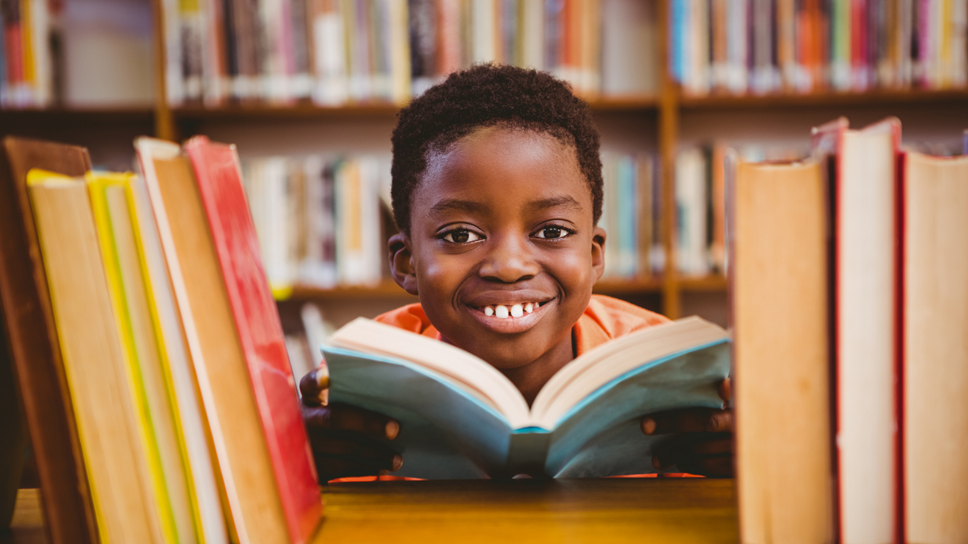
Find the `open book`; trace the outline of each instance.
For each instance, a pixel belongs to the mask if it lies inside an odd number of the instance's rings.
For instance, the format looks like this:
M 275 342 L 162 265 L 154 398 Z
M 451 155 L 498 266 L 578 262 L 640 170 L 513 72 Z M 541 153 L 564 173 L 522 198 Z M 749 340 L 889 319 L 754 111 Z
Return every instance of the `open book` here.
M 695 317 L 638 331 L 590 350 L 564 366 L 541 390 L 530 407 L 515 386 L 494 367 L 465 351 L 445 343 L 365 319 L 357 319 L 336 332 L 322 349 L 330 372 L 330 402 L 352 404 L 399 420 L 402 430 L 391 446 L 403 455 L 404 465 L 395 475 L 429 478 L 507 477 L 522 473 L 558 477 L 592 477 L 653 472 L 650 451 L 669 436 L 646 437 L 639 429 L 641 416 L 661 411 L 691 407 L 722 408 L 716 385 L 729 373 L 729 337 L 722 328 Z

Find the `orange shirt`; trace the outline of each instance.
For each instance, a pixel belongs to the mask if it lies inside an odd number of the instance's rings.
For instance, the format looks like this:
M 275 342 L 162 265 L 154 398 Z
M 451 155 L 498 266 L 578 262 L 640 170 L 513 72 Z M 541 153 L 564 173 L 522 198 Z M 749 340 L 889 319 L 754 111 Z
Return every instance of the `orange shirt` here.
M 572 329 L 573 339 L 577 356 L 603 343 L 641 329 L 668 322 L 666 317 L 620 300 L 602 295 L 593 295 L 586 309 Z M 375 318 L 376 321 L 439 340 L 440 334 L 427 318 L 420 304 L 414 303 L 385 313 Z

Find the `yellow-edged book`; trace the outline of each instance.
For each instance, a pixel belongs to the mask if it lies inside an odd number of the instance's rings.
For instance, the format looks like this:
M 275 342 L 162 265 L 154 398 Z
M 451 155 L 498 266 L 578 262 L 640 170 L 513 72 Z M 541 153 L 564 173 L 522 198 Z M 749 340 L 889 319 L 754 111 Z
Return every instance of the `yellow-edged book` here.
M 163 363 L 163 348 L 156 334 L 156 321 L 144 276 L 144 258 L 131 212 L 134 202 L 131 185 L 136 175 L 129 173 L 89 172 L 86 177 L 94 217 L 98 232 L 102 259 L 115 312 L 115 318 L 127 363 L 132 391 L 137 402 L 139 421 L 154 490 L 154 498 L 167 543 L 193 543 L 198 541 L 192 506 L 191 493 L 175 409 L 168 385 L 170 381 Z
M 138 404 L 117 323 L 87 187 L 84 180 L 32 169 L 27 176 L 28 190 L 38 234 L 66 376 L 102 544 L 166 542 L 163 518 L 157 507 L 149 462 L 150 453 L 146 443 Z
M 160 367 L 174 414 L 174 425 L 186 474 L 188 500 L 194 520 L 198 541 L 210 544 L 224 544 L 229 541 L 218 476 L 218 469 L 208 434 L 208 424 L 197 392 L 194 371 L 182 328 L 183 324 L 174 299 L 169 271 L 163 252 L 159 233 L 145 182 L 141 176 L 128 176 L 124 179 L 125 191 L 144 282 L 154 335 L 158 346 Z

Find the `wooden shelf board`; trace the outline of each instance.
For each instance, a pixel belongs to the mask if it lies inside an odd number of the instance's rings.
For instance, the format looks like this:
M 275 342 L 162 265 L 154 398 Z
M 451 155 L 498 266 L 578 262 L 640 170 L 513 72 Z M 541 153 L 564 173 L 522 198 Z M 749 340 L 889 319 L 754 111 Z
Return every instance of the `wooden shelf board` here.
M 968 88 L 939 90 L 909 89 L 879 89 L 863 92 L 839 92 L 829 91 L 800 94 L 734 95 L 682 96 L 679 101 L 683 110 L 696 110 L 734 108 L 767 108 L 781 106 L 836 106 L 878 104 L 925 104 L 933 102 L 961 102 L 968 106 Z
M 690 292 L 724 292 L 728 290 L 728 281 L 726 277 L 722 275 L 710 275 L 712 276 L 692 277 L 686 276 L 678 278 L 678 285 L 681 291 Z
M 152 105 L 143 107 L 108 107 L 86 108 L 36 108 L 14 109 L 0 109 L 0 123 L 7 124 L 29 122 L 43 122 L 48 123 L 85 121 L 101 123 L 108 122 L 137 121 L 151 122 L 156 114 Z
M 323 106 L 304 102 L 288 105 L 277 105 L 265 103 L 235 104 L 213 107 L 208 107 L 201 105 L 189 105 L 171 108 L 172 114 L 176 120 L 221 120 L 237 118 L 249 119 L 268 118 L 285 118 L 304 117 L 313 118 L 367 116 L 395 116 L 399 111 L 401 106 L 391 103 L 378 101 L 368 102 L 350 103 L 338 106 Z M 656 109 L 658 100 L 651 96 L 623 96 L 611 98 L 599 98 L 588 102 L 594 111 L 630 111 Z
M 176 120 L 220 120 L 236 118 L 250 119 L 267 118 L 291 118 L 302 117 L 314 118 L 337 117 L 370 116 L 395 116 L 400 108 L 395 104 L 383 102 L 367 102 L 365 103 L 354 103 L 338 106 L 321 106 L 309 103 L 299 103 L 291 105 L 278 105 L 259 103 L 248 105 L 228 105 L 216 107 L 194 106 L 183 106 L 172 109 L 172 113 Z

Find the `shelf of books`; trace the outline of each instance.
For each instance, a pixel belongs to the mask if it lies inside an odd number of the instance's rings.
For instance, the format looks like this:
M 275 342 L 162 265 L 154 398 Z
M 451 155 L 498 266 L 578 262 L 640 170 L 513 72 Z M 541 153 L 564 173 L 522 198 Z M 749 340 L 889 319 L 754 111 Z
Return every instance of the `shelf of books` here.
M 106 9 L 106 0 L 77 3 L 26 1 L 4 3 L 4 29 L 20 29 L 20 40 L 4 41 L 0 79 L 0 124 L 8 131 L 37 124 L 28 134 L 58 136 L 60 125 L 147 125 L 153 121 L 157 137 L 176 140 L 222 127 L 300 122 L 325 126 L 368 121 L 374 142 L 388 140 L 387 130 L 401 106 L 456 69 L 478 62 L 507 63 L 547 70 L 571 82 L 576 93 L 588 100 L 597 117 L 609 121 L 626 117 L 634 135 L 612 133 L 609 122 L 602 122 L 604 150 L 652 160 L 651 191 L 625 189 L 621 201 L 632 195 L 637 205 L 609 216 L 609 264 L 602 290 L 625 295 L 661 293 L 661 311 L 677 318 L 681 310 L 680 295 L 691 292 L 725 293 L 722 181 L 714 169 L 713 147 L 737 144 L 727 138 L 679 134 L 683 119 L 744 109 L 758 115 L 809 108 L 847 113 L 859 107 L 937 108 L 939 103 L 964 113 L 968 107 L 967 9 L 963 3 L 914 0 L 858 5 L 842 0 L 827 3 L 761 0 L 696 2 L 685 0 L 602 0 L 597 2 L 505 0 L 457 2 L 390 0 L 351 2 L 294 0 L 290 3 L 220 1 L 130 0 L 124 9 Z M 395 296 L 393 289 L 346 284 L 337 273 L 312 263 L 297 255 L 266 261 L 283 271 L 277 293 L 345 300 Z M 382 263 L 383 241 L 393 225 L 378 198 L 374 222 L 364 228 L 371 237 L 369 263 Z M 323 161 L 354 160 L 370 151 L 336 147 L 318 150 Z M 274 154 L 250 145 L 239 148 L 246 163 Z M 652 214 L 633 225 L 626 218 L 647 208 Z M 105 57 L 92 36 L 109 40 Z M 363 283 L 382 286 L 387 280 L 382 274 Z M 111 136 L 126 147 L 129 133 Z M 254 206 L 270 206 L 261 197 L 252 199 Z M 281 250 L 265 248 L 267 255 L 282 255 Z

